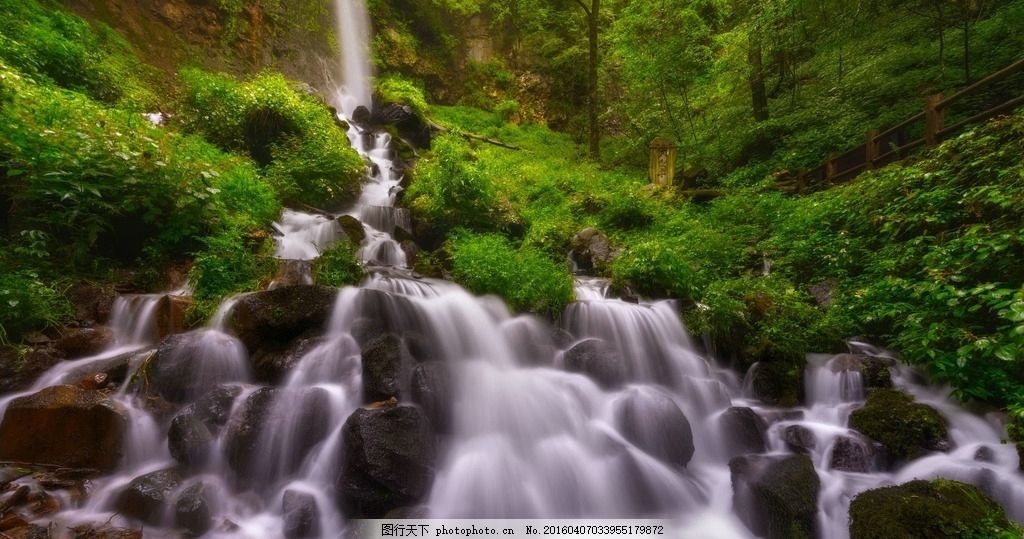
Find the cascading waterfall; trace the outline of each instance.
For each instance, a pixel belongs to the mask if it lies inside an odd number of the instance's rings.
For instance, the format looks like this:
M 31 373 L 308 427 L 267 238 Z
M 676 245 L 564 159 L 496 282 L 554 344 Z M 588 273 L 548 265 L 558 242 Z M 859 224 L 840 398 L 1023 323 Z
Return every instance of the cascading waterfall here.
M 283 379 L 271 387 L 255 384 L 251 364 L 259 361 L 230 333 L 232 313 L 246 297 L 227 299 L 207 329 L 179 336 L 178 352 L 165 354 L 170 364 L 197 357 L 202 368 L 181 371 L 195 381 L 173 397 L 178 411 L 174 421 L 154 414 L 127 377 L 112 394 L 130 421 L 125 452 L 116 473 L 96 480 L 87 501 L 67 500 L 56 520 L 61 526 L 110 521 L 127 527 L 139 524 L 115 513 L 119 495 L 134 479 L 151 472 L 179 468 L 170 448 L 168 429 L 191 427 L 206 443 L 165 497 L 172 502 L 197 489 L 205 491 L 212 525 L 206 537 L 256 538 L 284 536 L 293 522 L 284 509 L 292 499 L 308 500 L 316 536 L 335 538 L 346 532 L 338 485 L 343 476 L 344 423 L 370 399 L 365 394 L 367 331 L 400 336 L 404 346 L 397 394 L 408 403 L 414 373 L 428 365 L 451 373 L 451 384 L 432 426 L 442 442 L 433 479 L 414 514 L 438 518 L 672 518 L 682 538 L 753 538 L 734 508 L 729 459 L 737 454 L 722 419 L 737 407 L 748 407 L 766 422 L 765 454 L 791 454 L 783 437 L 790 426 L 805 429 L 813 439 L 809 455 L 821 482 L 817 521 L 821 538 L 846 539 L 849 502 L 859 491 L 918 478 L 948 477 L 980 485 L 1018 520 L 1024 520 L 1024 482 L 1013 447 L 1001 443 L 1002 426 L 995 420 L 970 414 L 951 402 L 947 391 L 924 386 L 885 352 L 863 343 L 850 343 L 856 353 L 893 363 L 893 383 L 934 407 L 948 420 L 953 447 L 948 453 L 932 453 L 890 472 L 871 466 L 859 471 L 837 470 L 831 461 L 838 444 L 870 444 L 846 425 L 850 413 L 865 401 L 861 374 L 845 366 L 848 356 L 812 355 L 805 373 L 807 405 L 785 411 L 754 401 L 737 376 L 697 350 L 671 301 L 632 303 L 609 297 L 607 280 L 580 277 L 575 288 L 578 301 L 567 308 L 558 327 L 531 315 L 514 316 L 497 297 L 476 297 L 451 282 L 414 277 L 393 231 L 409 227 L 407 211 L 394 207 L 402 176 L 394 170 L 389 136 L 349 122 L 352 146 L 372 164 L 358 202 L 338 215 L 286 210 L 277 226 L 277 256 L 283 260 L 310 261 L 343 236 L 336 216 L 358 218 L 367 233 L 358 252 L 371 274 L 361 286 L 339 290 L 323 330 L 306 335 Z M 153 319 L 159 295 L 119 298 L 112 321 L 116 341 L 104 354 L 59 365 L 41 377 L 31 391 L 72 381 L 124 355 L 130 372 L 142 375 L 157 342 Z M 336 0 L 345 76 L 338 104 L 347 118 L 358 105 L 369 105 L 368 27 L 363 0 Z M 227 434 L 261 412 L 265 423 L 241 443 Z M 174 530 L 176 514 L 170 504 L 151 519 L 148 529 Z M 202 411 L 202 425 L 185 422 Z M 975 458 L 982 447 L 989 457 Z

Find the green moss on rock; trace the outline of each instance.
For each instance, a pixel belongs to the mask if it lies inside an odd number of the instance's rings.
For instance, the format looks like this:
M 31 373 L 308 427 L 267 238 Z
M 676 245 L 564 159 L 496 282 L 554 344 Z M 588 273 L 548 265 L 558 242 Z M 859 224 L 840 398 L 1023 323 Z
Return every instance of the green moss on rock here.
M 936 410 L 925 404 L 915 403 L 913 397 L 895 389 L 877 389 L 870 393 L 865 405 L 852 413 L 849 420 L 850 427 L 883 444 L 891 461 L 898 462 L 915 459 L 931 451 L 944 449 L 948 446 L 946 421 Z
M 850 539 L 935 539 L 953 537 L 975 539 L 986 538 L 1019 538 L 1022 531 L 1008 520 L 1003 509 L 994 501 L 972 485 L 944 479 L 932 481 L 916 480 L 900 485 L 875 489 L 860 493 L 850 505 Z

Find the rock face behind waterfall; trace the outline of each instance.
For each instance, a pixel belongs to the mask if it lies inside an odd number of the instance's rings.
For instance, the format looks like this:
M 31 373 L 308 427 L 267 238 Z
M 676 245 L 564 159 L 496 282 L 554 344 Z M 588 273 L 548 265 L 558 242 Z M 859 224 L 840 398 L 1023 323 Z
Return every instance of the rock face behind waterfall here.
M 330 315 L 338 292 L 334 288 L 319 286 L 290 286 L 244 296 L 240 298 L 232 313 L 231 320 L 232 330 L 245 345 L 251 354 L 266 346 L 286 344 L 310 329 L 321 329 Z
M 816 536 L 817 499 L 821 484 L 810 458 L 803 455 L 786 456 L 746 456 L 733 458 L 729 463 L 734 493 L 734 507 L 742 519 L 753 532 L 769 539 L 809 539 Z
M 858 495 L 852 502 L 850 508 L 850 539 L 883 539 L 898 538 L 917 539 L 951 537 L 1016 537 L 1004 511 L 998 504 L 972 485 L 943 479 L 932 481 L 915 480 L 905 484 L 869 490 Z
M 52 464 L 75 468 L 91 468 L 109 472 L 115 468 L 122 454 L 123 440 L 127 425 L 126 417 L 118 405 L 101 392 L 84 390 L 73 386 L 55 386 L 14 400 L 9 404 L 0 427 L 0 460 Z
M 343 427 L 342 467 L 336 483 L 342 509 L 350 517 L 380 518 L 392 510 L 416 504 L 429 492 L 433 480 L 436 450 L 433 433 L 428 418 L 419 408 L 411 406 L 389 406 L 375 409 L 360 408 L 350 416 Z

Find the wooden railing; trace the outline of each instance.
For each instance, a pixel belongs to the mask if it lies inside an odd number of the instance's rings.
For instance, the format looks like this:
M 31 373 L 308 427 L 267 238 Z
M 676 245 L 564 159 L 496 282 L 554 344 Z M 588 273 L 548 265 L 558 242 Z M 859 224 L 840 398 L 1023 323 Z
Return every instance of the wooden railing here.
M 872 129 L 867 134 L 867 140 L 864 144 L 840 154 L 830 153 L 821 165 L 813 169 L 799 172 L 795 177 L 788 173 L 779 178 L 779 188 L 799 194 L 812 190 L 817 190 L 850 180 L 867 170 L 881 167 L 907 158 L 918 148 L 935 146 L 943 140 L 968 126 L 1024 106 L 1024 85 L 1013 89 L 1014 97 L 998 105 L 973 114 L 950 125 L 946 125 L 947 112 L 951 105 L 978 93 L 995 83 L 1005 80 L 1016 73 L 1024 71 L 1023 58 L 947 98 L 939 93 L 928 97 L 923 111 L 883 131 Z M 922 134 L 911 141 L 912 128 Z M 919 127 L 923 121 L 923 132 Z

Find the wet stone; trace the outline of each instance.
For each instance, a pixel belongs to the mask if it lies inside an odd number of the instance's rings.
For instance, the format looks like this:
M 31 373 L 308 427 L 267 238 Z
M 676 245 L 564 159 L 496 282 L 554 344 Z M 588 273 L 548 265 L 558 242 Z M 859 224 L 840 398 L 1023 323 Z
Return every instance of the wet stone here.
M 168 497 L 178 486 L 182 480 L 180 475 L 175 469 L 168 469 L 149 473 L 136 478 L 130 482 L 118 496 L 115 502 L 115 509 L 123 515 L 154 525 L 160 525 L 164 512 L 170 501 Z
M 196 483 L 183 491 L 175 502 L 174 513 L 175 526 L 185 530 L 194 536 L 201 536 L 212 528 L 212 514 L 206 486 L 202 483 Z
M 795 453 L 808 455 L 816 448 L 816 439 L 813 433 L 808 429 L 800 425 L 790 425 L 785 428 L 783 432 L 783 439 L 787 447 Z
M 749 407 L 731 407 L 721 414 L 719 421 L 719 426 L 729 448 L 730 456 L 735 456 L 752 453 L 763 453 L 766 449 L 765 435 L 767 427 L 763 419 Z
M 627 367 L 622 357 L 608 349 L 607 345 L 599 339 L 587 339 L 575 345 L 564 353 L 564 358 L 566 370 L 586 375 L 603 387 L 607 389 L 622 385 L 626 380 Z
M 693 456 L 694 450 L 692 429 L 687 418 L 672 399 L 662 394 L 636 391 L 632 391 L 617 406 L 615 415 L 617 427 L 625 438 L 647 453 L 667 463 L 684 467 Z
M 293 490 L 286 490 L 283 496 L 282 507 L 284 534 L 286 539 L 308 539 L 320 536 L 319 511 L 315 498 L 311 495 Z

